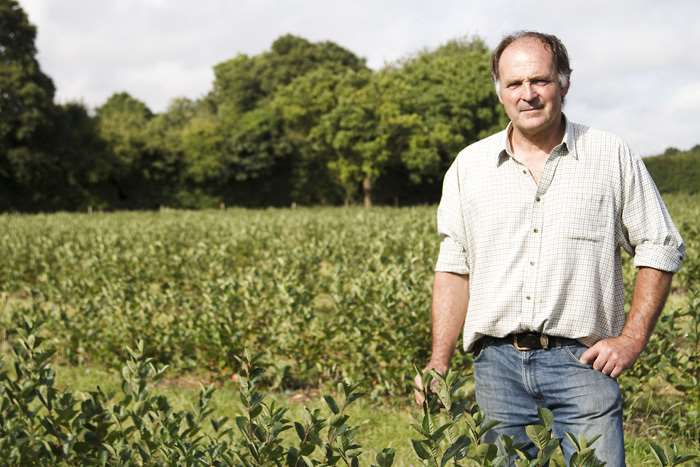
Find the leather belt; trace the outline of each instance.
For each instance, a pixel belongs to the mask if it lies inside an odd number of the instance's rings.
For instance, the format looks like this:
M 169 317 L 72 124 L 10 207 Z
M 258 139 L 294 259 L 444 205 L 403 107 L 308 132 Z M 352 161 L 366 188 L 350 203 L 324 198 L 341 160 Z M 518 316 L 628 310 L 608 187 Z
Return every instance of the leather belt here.
M 526 351 L 542 349 L 546 349 L 568 345 L 576 344 L 578 341 L 574 339 L 548 335 L 535 332 L 525 332 L 510 334 L 501 338 L 485 336 L 480 339 L 475 347 L 477 352 L 482 348 L 491 344 L 504 343 L 512 344 L 514 348 L 520 351 Z

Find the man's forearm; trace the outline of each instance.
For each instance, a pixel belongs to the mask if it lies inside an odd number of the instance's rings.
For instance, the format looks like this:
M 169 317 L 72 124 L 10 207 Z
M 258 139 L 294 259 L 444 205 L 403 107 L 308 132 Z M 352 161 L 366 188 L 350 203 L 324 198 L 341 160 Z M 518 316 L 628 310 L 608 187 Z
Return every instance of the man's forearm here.
M 456 343 L 465 321 L 469 296 L 469 276 L 443 272 L 436 272 L 434 280 L 432 306 L 432 354 L 428 366 L 442 372 L 447 370 L 451 358 L 455 349 Z
M 646 267 L 642 267 L 637 272 L 634 289 L 629 313 L 621 334 L 631 338 L 640 344 L 643 350 L 646 345 L 662 310 L 669 293 L 673 274 L 668 272 Z
M 633 295 L 629 313 L 620 336 L 612 337 L 600 340 L 581 355 L 580 362 L 587 364 L 591 364 L 593 368 L 615 378 L 625 370 L 631 367 L 645 347 L 647 343 L 670 290 L 672 273 L 644 267 L 638 270 L 636 277 Z

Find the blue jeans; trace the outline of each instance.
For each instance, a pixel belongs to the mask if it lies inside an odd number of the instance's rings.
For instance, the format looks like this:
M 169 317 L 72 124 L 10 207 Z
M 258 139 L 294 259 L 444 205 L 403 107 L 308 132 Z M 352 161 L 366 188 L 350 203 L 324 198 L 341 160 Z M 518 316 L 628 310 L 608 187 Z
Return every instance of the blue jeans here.
M 602 435 L 593 445 L 598 458 L 606 463 L 607 467 L 625 466 L 622 418 L 622 397 L 616 380 L 577 361 L 586 348 L 583 344 L 575 344 L 543 350 L 519 351 L 508 343 L 494 343 L 483 348 L 474 360 L 474 366 L 477 402 L 487 419 L 501 422 L 487 434 L 485 440 L 494 443 L 501 434 L 513 437 L 516 442 L 529 442 L 528 452 L 532 454 L 537 451 L 523 430 L 528 425 L 541 423 L 538 417 L 538 407 L 545 407 L 552 411 L 554 416 L 553 435 L 563 440 L 562 447 L 567 464 L 575 449 L 563 436 L 567 431 L 575 435 L 584 434 L 587 440 L 597 435 Z

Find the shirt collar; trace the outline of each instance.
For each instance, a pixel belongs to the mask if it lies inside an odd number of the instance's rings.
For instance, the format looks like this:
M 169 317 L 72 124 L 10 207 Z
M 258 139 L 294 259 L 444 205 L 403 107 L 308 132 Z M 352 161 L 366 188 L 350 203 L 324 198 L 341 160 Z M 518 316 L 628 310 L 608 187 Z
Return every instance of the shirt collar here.
M 562 142 L 553 148 L 552 153 L 562 156 L 567 155 L 571 155 L 574 159 L 578 160 L 578 155 L 576 151 L 575 140 L 575 133 L 573 123 L 562 113 L 565 123 L 565 132 L 562 139 Z M 497 166 L 499 166 L 507 159 L 513 156 L 513 151 L 510 142 L 509 136 L 512 129 L 512 122 L 509 122 L 506 128 L 503 132 L 502 144 L 497 159 Z

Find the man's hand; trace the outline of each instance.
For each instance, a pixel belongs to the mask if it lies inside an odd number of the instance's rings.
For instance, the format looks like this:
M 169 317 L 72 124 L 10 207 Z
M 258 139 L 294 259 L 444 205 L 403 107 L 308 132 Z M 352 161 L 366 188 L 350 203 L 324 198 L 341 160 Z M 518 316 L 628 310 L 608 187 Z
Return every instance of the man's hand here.
M 579 361 L 584 364 L 592 364 L 593 368 L 613 378 L 617 378 L 622 372 L 632 366 L 644 348 L 644 344 L 633 338 L 625 335 L 603 339 L 599 341 L 584 352 L 581 356 Z
M 600 340 L 584 352 L 579 361 L 585 364 L 592 364 L 593 368 L 615 378 L 632 366 L 646 345 L 667 297 L 669 293 L 673 273 L 646 267 L 640 267 L 636 275 L 635 285 L 628 315 L 620 336 Z
M 423 383 L 421 374 L 417 374 L 414 380 L 414 395 L 416 404 L 420 407 L 425 400 Z M 423 371 L 423 373 L 431 369 L 433 369 L 437 372 L 443 375 L 446 372 L 447 368 L 443 366 L 435 366 L 429 364 Z M 438 384 L 439 384 L 438 380 L 434 379 L 431 381 L 430 390 L 435 393 Z
M 447 370 L 453 353 L 455 349 L 456 342 L 463 327 L 467 311 L 469 292 L 469 276 L 445 272 L 436 272 L 434 277 L 432 301 L 432 348 L 431 357 L 423 372 L 432 369 L 443 375 Z M 414 381 L 414 394 L 416 402 L 420 407 L 424 401 L 422 375 L 417 375 Z M 431 383 L 431 390 L 436 386 Z

